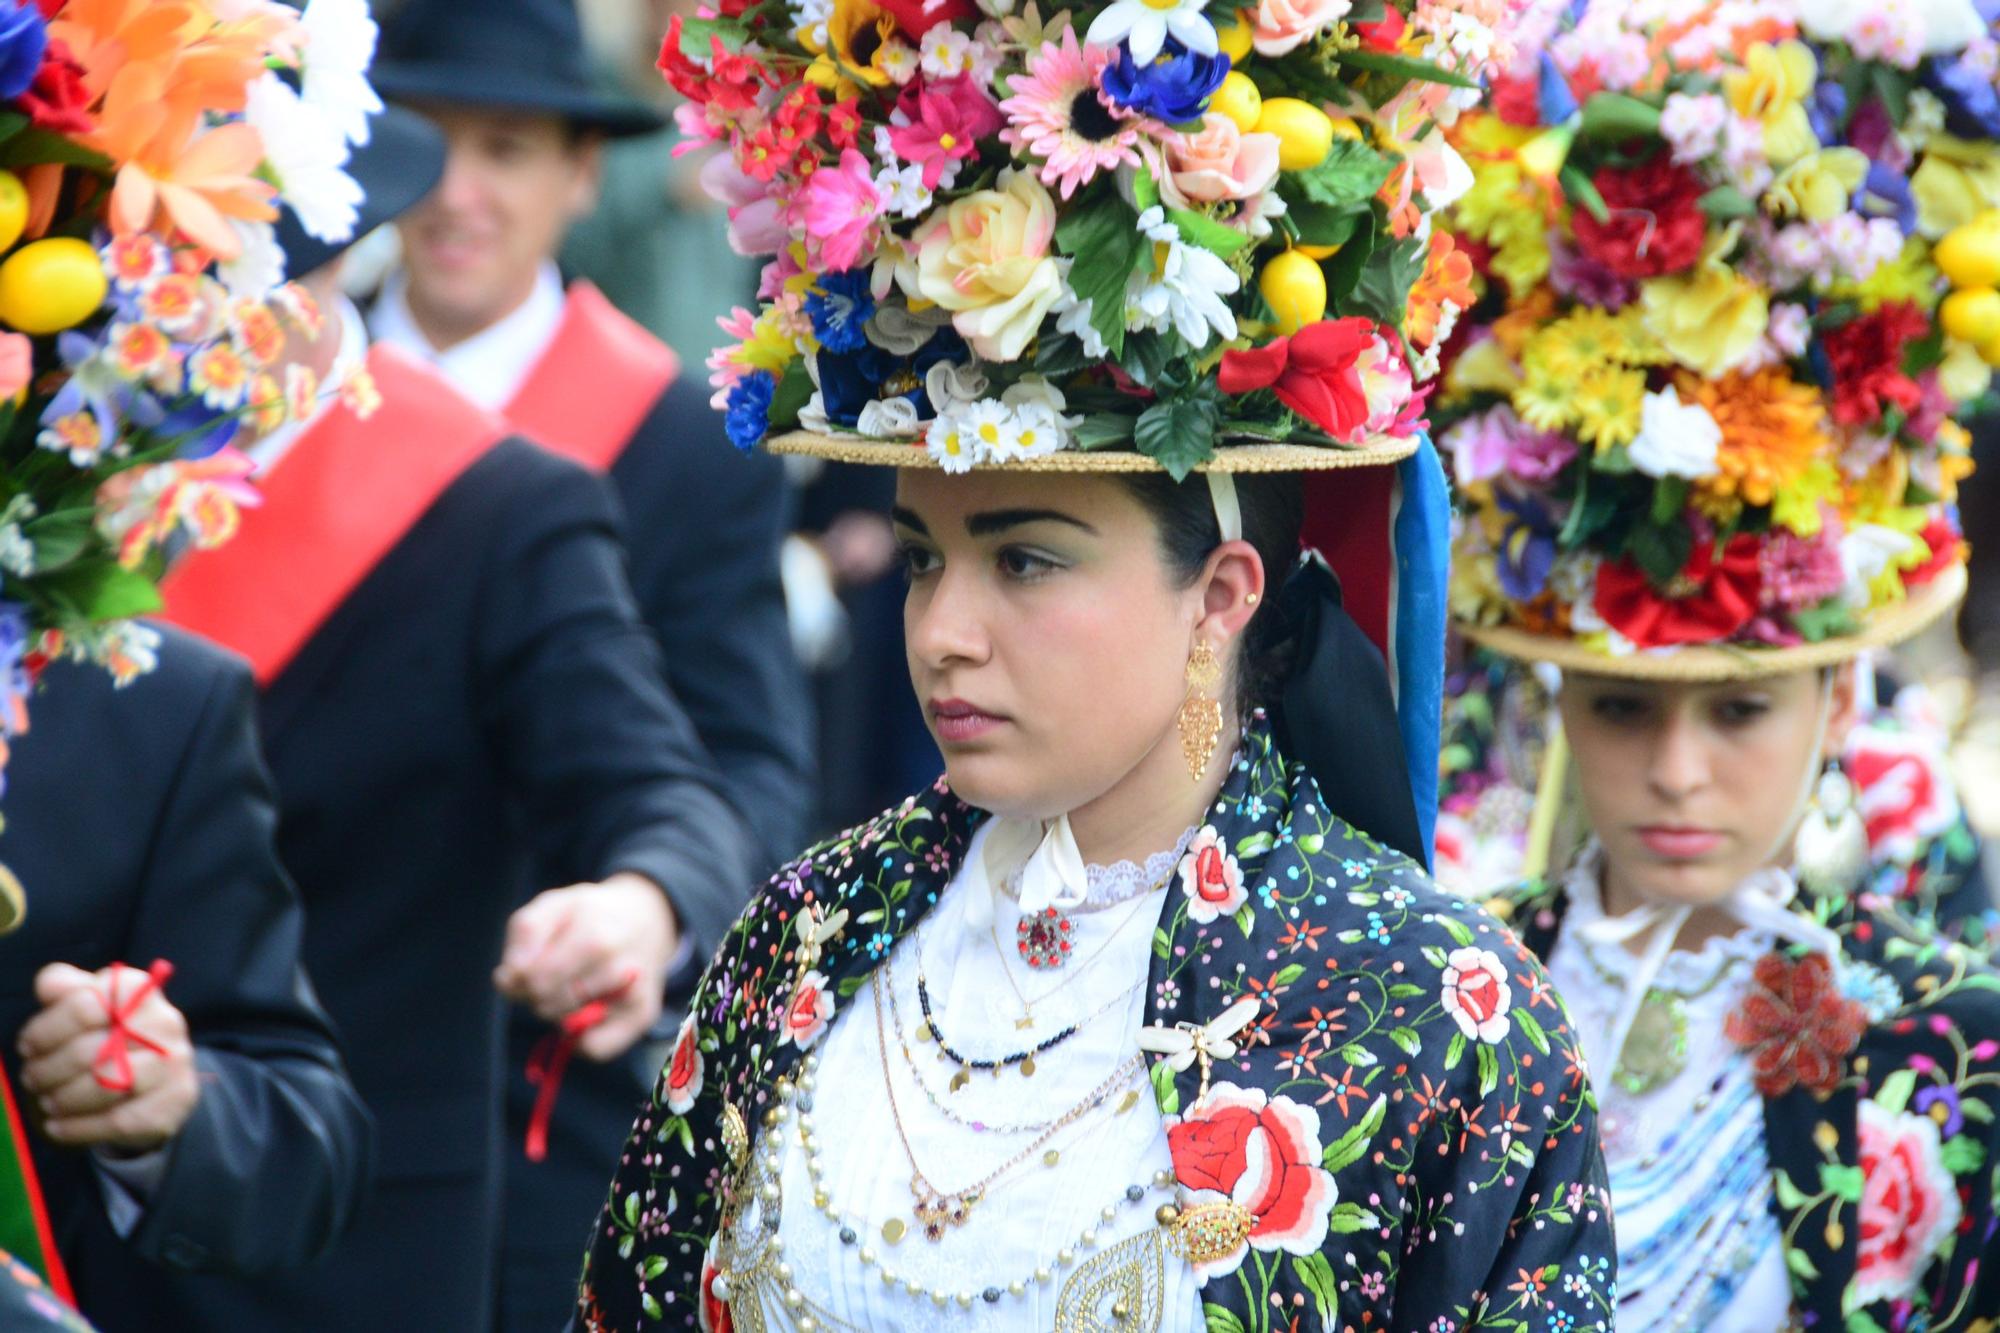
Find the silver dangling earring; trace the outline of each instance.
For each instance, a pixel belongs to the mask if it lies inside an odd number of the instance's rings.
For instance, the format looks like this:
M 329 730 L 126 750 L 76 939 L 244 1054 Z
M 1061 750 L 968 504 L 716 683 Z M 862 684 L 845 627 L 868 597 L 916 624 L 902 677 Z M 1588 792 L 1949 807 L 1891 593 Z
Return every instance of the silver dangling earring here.
M 1828 765 L 1822 774 L 1795 839 L 1794 858 L 1800 884 L 1814 895 L 1829 897 L 1848 895 L 1859 884 L 1868 869 L 1869 851 L 1865 827 L 1856 807 L 1856 793 L 1853 785 L 1836 760 Z

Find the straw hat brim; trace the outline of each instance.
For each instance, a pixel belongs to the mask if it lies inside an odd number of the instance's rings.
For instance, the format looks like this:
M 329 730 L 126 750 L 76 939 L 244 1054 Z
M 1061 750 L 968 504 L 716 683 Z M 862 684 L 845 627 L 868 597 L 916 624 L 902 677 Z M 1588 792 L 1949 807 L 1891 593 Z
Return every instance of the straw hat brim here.
M 1570 673 L 1627 679 L 1688 682 L 1713 682 L 1762 678 L 1839 664 L 1871 649 L 1892 646 L 1921 632 L 1956 607 L 1966 592 L 1967 576 L 1963 563 L 1950 567 L 1910 593 L 1903 601 L 1877 609 L 1859 633 L 1794 647 L 1682 646 L 1669 650 L 1612 656 L 1578 641 L 1506 626 L 1478 626 L 1456 621 L 1456 626 L 1465 639 L 1516 660 L 1550 663 Z
M 1280 443 L 1225 445 L 1193 470 L 1202 472 L 1263 473 L 1299 472 L 1390 465 L 1415 454 L 1417 440 L 1377 437 L 1368 444 L 1352 447 L 1321 447 Z M 798 431 L 770 438 L 764 446 L 772 453 L 814 457 L 842 463 L 938 470 L 939 465 L 919 441 L 882 441 L 850 436 Z M 1165 470 L 1153 458 L 1130 450 L 1063 451 L 1038 457 L 979 465 L 974 471 L 1077 473 L 1091 472 L 1128 473 Z

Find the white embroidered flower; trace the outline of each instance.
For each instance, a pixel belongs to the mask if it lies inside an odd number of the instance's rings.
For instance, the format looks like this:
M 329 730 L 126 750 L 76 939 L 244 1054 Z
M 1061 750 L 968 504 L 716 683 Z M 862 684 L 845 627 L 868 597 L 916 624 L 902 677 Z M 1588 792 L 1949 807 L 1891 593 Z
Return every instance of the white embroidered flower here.
M 305 104 L 297 93 L 273 73 L 266 73 L 248 88 L 245 118 L 258 132 L 265 148 L 267 166 L 277 179 L 281 195 L 309 234 L 323 241 L 337 243 L 352 237 L 364 196 L 359 184 L 344 170 L 349 154 L 348 144 L 333 121 Z
M 330 123 L 348 143 L 359 145 L 369 142 L 369 117 L 383 110 L 383 104 L 366 77 L 375 54 L 378 30 L 365 0 L 308 0 L 298 23 L 305 39 L 302 55 L 302 102 Z
M 882 302 L 864 325 L 864 333 L 870 343 L 900 357 L 910 357 L 923 348 L 941 327 L 949 323 L 950 313 L 934 306 L 921 312 L 913 312 L 900 303 Z
M 1128 43 L 1134 62 L 1142 65 L 1151 63 L 1160 53 L 1169 34 L 1192 52 L 1212 56 L 1218 53 L 1217 33 L 1204 14 L 1204 0 L 1116 0 L 1094 18 L 1084 38 L 1089 44 L 1111 48 L 1122 40 Z
M 1154 263 L 1135 272 L 1127 288 L 1127 328 L 1156 331 L 1174 330 L 1196 351 L 1208 345 L 1212 333 L 1224 340 L 1237 337 L 1237 324 L 1223 297 L 1239 290 L 1240 280 L 1226 262 L 1209 250 L 1183 242 L 1178 227 L 1166 219 L 1163 208 L 1156 206 L 1145 211 L 1138 220 L 1139 229 L 1153 244 Z
M 940 412 L 931 423 L 925 435 L 926 451 L 944 472 L 954 474 L 968 472 L 984 455 L 975 438 L 967 431 L 961 418 L 954 412 Z
M 930 367 L 926 374 L 926 394 L 938 415 L 957 411 L 983 398 L 987 391 L 989 381 L 976 360 L 960 363 L 941 361 Z
M 871 400 L 865 404 L 857 416 L 856 428 L 862 435 L 880 439 L 910 438 L 920 433 L 922 424 L 916 405 L 906 397 L 896 396 L 890 398 Z
M 1715 474 L 1722 430 L 1707 409 L 1698 403 L 1682 403 L 1673 385 L 1644 395 L 1640 430 L 1629 446 L 1630 460 L 1639 471 L 1656 478 L 1679 477 L 1693 480 Z

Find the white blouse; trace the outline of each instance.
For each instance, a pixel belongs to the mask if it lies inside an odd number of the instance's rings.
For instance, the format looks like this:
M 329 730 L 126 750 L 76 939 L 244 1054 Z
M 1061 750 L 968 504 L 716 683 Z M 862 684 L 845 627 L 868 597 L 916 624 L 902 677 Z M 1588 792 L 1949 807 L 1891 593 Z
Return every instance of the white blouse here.
M 1018 904 L 988 884 L 982 867 L 989 824 L 977 832 L 956 875 L 921 925 L 842 1008 L 822 1043 L 808 1118 L 818 1141 L 819 1181 L 838 1220 L 818 1207 L 797 1116 L 770 1132 L 783 1135 L 778 1239 L 807 1310 L 823 1328 L 1053 1330 L 1066 1282 L 1091 1258 L 1156 1228 L 1155 1212 L 1174 1195 L 1155 1178 L 1172 1167 L 1165 1130 L 1138 1057 L 1155 923 L 1178 852 L 1161 853 L 1144 866 L 1090 867 L 1090 897 L 1068 913 L 1073 925 L 1071 961 L 1051 972 L 1031 972 L 1015 947 Z M 913 1215 L 912 1162 L 895 1128 L 898 1117 L 925 1177 L 940 1191 L 961 1191 L 1016 1157 L 1026 1157 L 995 1180 L 963 1220 L 931 1242 Z M 976 1071 L 954 1091 L 958 1068 L 917 1032 L 924 1021 L 920 976 L 939 1035 L 963 1056 L 979 1059 L 1017 1053 L 1076 1023 L 1075 1034 L 1034 1058 L 1034 1073 Z M 1163 1333 L 1203 1328 L 1196 1280 L 1185 1260 L 1167 1254 L 1159 1308 Z M 1023 1125 L 1056 1119 L 1090 1099 L 1122 1065 L 1126 1072 L 1096 1106 L 1036 1147 L 1039 1131 Z M 797 1317 L 767 1288 L 762 1305 L 772 1328 L 796 1327 Z M 1032 1002 L 1033 1027 L 1021 1027 L 1021 994 Z
M 1589 857 L 1567 881 L 1569 909 L 1546 969 L 1576 1021 L 1600 1107 L 1599 1129 L 1609 1171 L 1619 1252 L 1617 1327 L 1624 1333 L 1775 1333 L 1789 1324 L 1790 1288 L 1772 1198 L 1761 1098 L 1752 1084 L 1749 1057 L 1723 1035 L 1724 1021 L 1745 997 L 1755 960 L 1773 946 L 1772 934 L 1749 927 L 1708 941 L 1700 950 L 1670 952 L 1652 989 L 1677 997 L 1685 1022 L 1686 1063 L 1678 1074 L 1639 1094 L 1616 1083 L 1617 1054 L 1607 1046 L 1637 960 L 1626 948 L 1588 941 L 1589 927 L 1605 919 L 1594 857 Z

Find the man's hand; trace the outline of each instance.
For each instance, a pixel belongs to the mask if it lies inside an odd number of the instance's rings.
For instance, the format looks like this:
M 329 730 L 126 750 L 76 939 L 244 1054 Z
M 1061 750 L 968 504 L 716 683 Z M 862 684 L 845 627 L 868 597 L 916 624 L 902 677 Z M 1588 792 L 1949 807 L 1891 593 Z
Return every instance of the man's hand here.
M 132 1086 L 123 1092 L 101 1085 L 92 1066 L 111 1029 L 109 1004 L 113 975 L 118 974 L 118 994 L 129 998 L 146 980 L 146 972 L 118 964 L 93 974 L 61 962 L 46 966 L 35 976 L 35 993 L 44 1008 L 22 1028 L 17 1045 L 23 1060 L 19 1079 L 42 1115 L 48 1138 L 66 1146 L 139 1153 L 165 1145 L 182 1129 L 200 1097 L 193 1049 L 185 1017 L 154 987 L 124 1020 L 127 1030 L 161 1048 L 156 1052 L 137 1040 L 129 1046 Z
M 502 960 L 494 973 L 494 985 L 508 999 L 530 1005 L 541 1018 L 554 1022 L 592 1000 L 603 999 L 609 1004 L 604 1018 L 581 1036 L 577 1048 L 590 1059 L 605 1061 L 618 1057 L 646 1034 L 660 1014 L 666 975 L 678 941 L 678 926 L 664 890 L 640 875 L 624 873 L 600 882 L 544 891 L 510 917 Z

